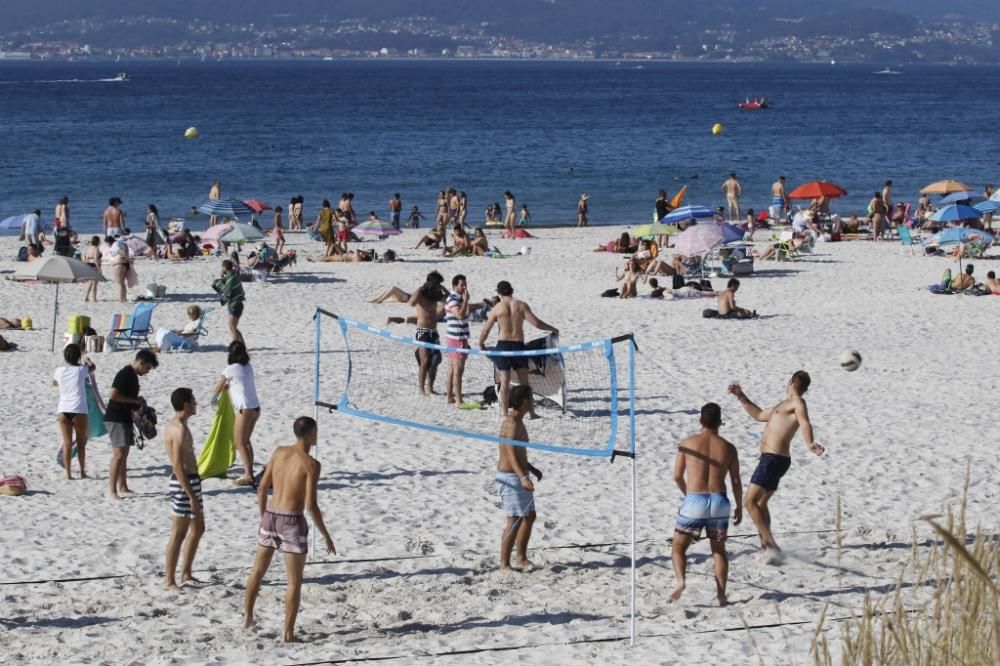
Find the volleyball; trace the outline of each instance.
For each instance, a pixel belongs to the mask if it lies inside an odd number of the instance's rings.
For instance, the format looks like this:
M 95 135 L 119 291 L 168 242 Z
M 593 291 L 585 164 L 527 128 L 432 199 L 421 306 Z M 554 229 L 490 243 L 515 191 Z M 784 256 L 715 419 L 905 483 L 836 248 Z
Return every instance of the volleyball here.
M 717 123 L 713 125 L 711 130 L 713 135 L 717 136 L 722 134 L 724 128 L 721 123 Z
M 187 139 L 196 139 L 199 135 L 199 130 L 195 127 L 189 127 L 184 133 L 184 137 Z
M 847 371 L 852 372 L 858 369 L 862 362 L 862 356 L 856 351 L 843 351 L 839 357 L 840 366 Z

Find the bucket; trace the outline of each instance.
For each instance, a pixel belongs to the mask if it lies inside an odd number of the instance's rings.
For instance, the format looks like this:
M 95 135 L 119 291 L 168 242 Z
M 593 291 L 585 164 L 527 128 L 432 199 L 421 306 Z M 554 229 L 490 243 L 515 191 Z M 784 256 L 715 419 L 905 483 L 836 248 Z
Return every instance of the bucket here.
M 84 337 L 84 351 L 90 353 L 101 353 L 104 351 L 105 341 L 105 337 L 100 335 L 92 335 Z

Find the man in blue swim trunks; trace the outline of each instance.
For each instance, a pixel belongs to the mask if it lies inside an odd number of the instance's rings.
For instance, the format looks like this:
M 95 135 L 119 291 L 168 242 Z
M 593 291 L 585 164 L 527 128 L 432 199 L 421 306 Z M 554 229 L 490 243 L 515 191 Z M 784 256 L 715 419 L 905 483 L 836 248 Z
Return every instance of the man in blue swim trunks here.
M 767 423 L 760 445 L 761 456 L 744 499 L 744 507 L 758 529 L 763 549 L 773 554 L 766 559 L 772 563 L 780 563 L 780 549 L 775 542 L 771 529 L 771 518 L 768 508 L 768 501 L 777 489 L 780 480 L 790 467 L 790 443 L 800 427 L 807 447 L 813 454 L 822 455 L 826 448 L 813 440 L 813 432 L 806 404 L 802 397 L 807 390 L 811 380 L 807 372 L 800 370 L 793 374 L 789 382 L 785 399 L 773 407 L 763 410 L 749 399 L 738 384 L 729 385 L 728 391 L 736 397 L 746 412 L 757 421 Z
M 500 550 L 500 571 L 511 571 L 515 569 L 511 564 L 511 554 L 516 545 L 516 568 L 523 571 L 533 569 L 534 565 L 527 558 L 527 546 L 536 517 L 534 498 L 534 486 L 528 474 L 534 474 L 539 482 L 542 478 L 542 472 L 528 462 L 526 447 L 507 444 L 499 444 L 499 457 L 495 479 L 498 494 L 501 499 L 506 519 Z M 523 421 L 525 416 L 530 410 L 532 399 L 531 389 L 526 385 L 519 385 L 510 392 L 510 412 L 501 425 L 500 438 L 529 442 L 527 431 Z
M 708 403 L 702 406 L 700 420 L 702 432 L 682 440 L 675 460 L 674 479 L 684 496 L 677 518 L 671 556 L 678 583 L 668 598 L 670 602 L 678 600 L 685 589 L 686 552 L 692 541 L 700 539 L 704 528 L 708 536 L 713 555 L 717 596 L 720 606 L 727 605 L 726 590 L 728 574 L 728 557 L 725 547 L 731 506 L 727 496 L 725 478 L 729 475 L 735 502 L 734 524 L 739 525 L 742 519 L 741 501 L 742 491 L 739 460 L 736 448 L 717 433 L 721 423 L 721 408 L 716 403 Z
M 494 324 L 498 324 L 498 340 L 495 350 L 500 351 L 525 351 L 523 324 L 525 320 L 539 330 L 548 331 L 557 336 L 559 330 L 537 318 L 526 302 L 514 298 L 512 285 L 505 280 L 498 283 L 496 291 L 500 300 L 490 311 L 479 338 L 479 349 L 485 349 L 485 345 Z M 514 369 L 519 385 L 530 386 L 528 374 L 528 356 L 492 356 L 491 358 L 500 375 L 500 386 L 499 399 L 502 417 L 507 417 L 510 391 L 510 371 Z M 529 402 L 530 419 L 539 418 L 534 409 L 533 403 Z

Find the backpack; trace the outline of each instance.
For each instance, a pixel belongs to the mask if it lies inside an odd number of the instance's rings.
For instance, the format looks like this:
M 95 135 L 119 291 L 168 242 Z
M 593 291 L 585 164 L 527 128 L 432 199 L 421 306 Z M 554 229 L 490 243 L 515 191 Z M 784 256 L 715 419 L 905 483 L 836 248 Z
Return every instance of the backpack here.
M 133 423 L 135 427 L 137 438 L 136 447 L 141 450 L 144 446 L 146 440 L 155 438 L 157 434 L 156 426 L 158 421 L 156 410 L 148 405 L 144 403 L 141 407 L 133 412 Z

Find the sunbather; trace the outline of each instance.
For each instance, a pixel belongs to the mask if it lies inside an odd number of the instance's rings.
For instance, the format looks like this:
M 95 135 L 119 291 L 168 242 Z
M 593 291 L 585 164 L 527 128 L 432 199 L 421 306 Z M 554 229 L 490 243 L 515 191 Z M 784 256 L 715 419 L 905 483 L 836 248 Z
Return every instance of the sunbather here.
M 423 247 L 430 249 L 440 249 L 442 240 L 444 235 L 438 226 L 428 231 L 418 242 L 414 249 L 419 249 Z
M 154 350 L 158 353 L 176 348 L 183 349 L 190 349 L 194 340 L 195 342 L 199 334 L 200 322 L 203 313 L 200 307 L 196 305 L 192 305 L 187 308 L 188 324 L 181 329 L 175 329 L 161 328 L 157 330 Z
M 627 232 L 623 232 L 618 239 L 610 241 L 603 245 L 599 245 L 592 251 L 597 252 L 607 252 L 622 253 L 635 252 L 637 248 L 636 243 Z
M 370 262 L 374 260 L 374 250 L 350 250 L 347 252 L 339 255 L 325 256 L 319 259 L 307 258 L 309 262 L 330 263 L 349 263 Z
M 764 253 L 759 255 L 759 260 L 765 260 L 774 256 L 779 249 L 787 252 L 788 250 L 799 251 L 806 243 L 807 241 L 803 234 L 794 234 L 792 239 L 788 241 L 779 241 L 770 245 Z
M 996 280 L 996 276 L 994 271 L 990 271 L 987 273 L 986 286 L 992 294 L 996 295 L 1000 295 L 1000 280 Z
M 481 256 L 490 250 L 488 240 L 482 228 L 476 228 L 471 243 L 471 250 L 474 256 Z
M 16 318 L 12 319 L 0 318 L 0 329 L 22 329 L 22 324 L 21 320 Z
M 671 276 L 676 274 L 677 272 L 673 265 L 672 261 L 662 258 L 655 258 L 650 261 L 647 266 L 645 272 L 648 275 L 666 275 Z
M 368 302 L 382 304 L 388 302 L 391 300 L 402 303 L 408 303 L 411 295 L 398 287 L 393 286 L 383 292 L 374 299 Z
M 471 254 L 471 243 L 467 233 L 465 231 L 460 222 L 455 222 L 452 233 L 452 247 L 446 246 L 443 251 L 443 256 L 458 256 Z
M 626 261 L 624 272 L 619 273 L 618 267 L 616 270 L 616 281 L 624 281 L 619 293 L 619 298 L 634 298 L 637 294 L 637 290 L 636 283 L 641 276 L 645 280 L 645 275 L 642 271 L 640 266 L 638 260 L 633 257 Z
M 953 291 L 963 291 L 972 287 L 975 285 L 975 280 L 973 276 L 974 268 L 973 264 L 967 264 L 965 268 L 964 272 L 953 278 L 949 287 Z

